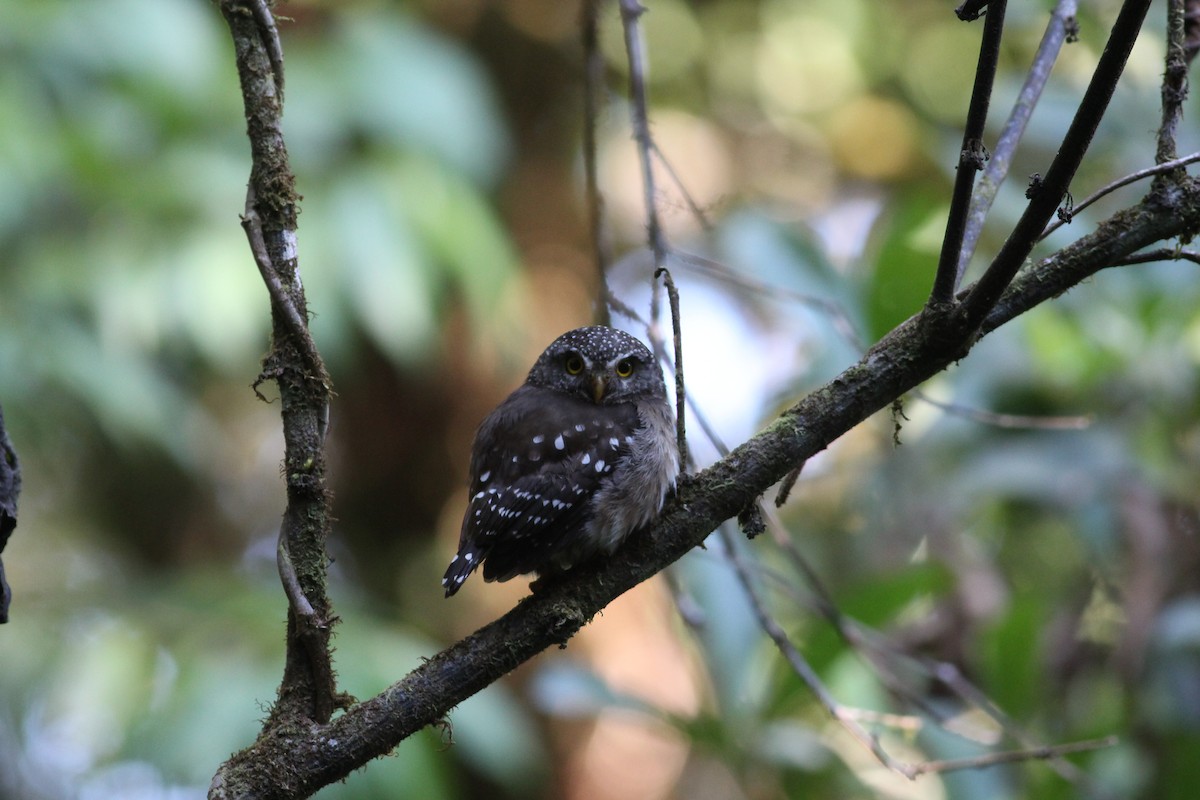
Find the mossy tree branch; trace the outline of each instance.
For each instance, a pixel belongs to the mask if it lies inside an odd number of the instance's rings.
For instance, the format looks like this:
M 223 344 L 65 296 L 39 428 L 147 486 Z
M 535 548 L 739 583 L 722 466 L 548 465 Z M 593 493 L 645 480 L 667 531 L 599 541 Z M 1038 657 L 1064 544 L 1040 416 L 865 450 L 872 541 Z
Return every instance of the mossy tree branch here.
M 256 262 L 267 286 L 272 308 L 272 342 L 256 385 L 273 380 L 278 387 L 285 443 L 284 461 L 287 501 L 280 532 L 279 567 L 290 602 L 285 669 L 278 696 L 265 729 L 295 719 L 326 723 L 338 703 L 330 664 L 329 639 L 332 616 L 326 589 L 326 550 L 330 516 L 323 449 L 330 381 L 307 329 L 307 306 L 297 260 L 296 224 L 298 200 L 281 126 L 282 106 L 282 56 L 270 8 L 264 0 L 223 0 L 220 6 L 233 38 L 252 158 L 243 223 Z

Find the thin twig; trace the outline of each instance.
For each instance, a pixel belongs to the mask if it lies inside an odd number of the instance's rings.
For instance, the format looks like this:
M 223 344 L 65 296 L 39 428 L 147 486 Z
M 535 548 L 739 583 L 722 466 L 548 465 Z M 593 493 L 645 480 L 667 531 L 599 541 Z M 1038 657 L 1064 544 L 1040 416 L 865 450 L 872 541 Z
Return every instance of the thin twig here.
M 972 94 L 970 100 L 943 242 L 929 301 L 930 305 L 945 305 L 951 302 L 957 286 L 959 260 L 976 172 L 983 169 L 988 156 L 983 137 L 998 61 L 1006 8 L 1006 0 L 992 0 L 988 8 L 982 35 Z
M 277 543 L 277 569 L 290 605 L 298 617 L 306 620 L 315 628 L 325 627 L 300 586 L 298 577 L 288 549 L 286 526 L 281 525 Z
M 803 468 L 807 462 L 802 462 L 788 473 L 779 483 L 776 491 L 775 500 L 775 504 L 776 508 L 780 508 L 785 505 L 802 473 Z
M 1108 747 L 1116 744 L 1116 737 L 992 753 L 967 758 L 909 763 L 891 756 L 876 735 L 866 729 L 860 720 L 871 720 L 879 715 L 845 706 L 830 693 L 813 669 L 768 610 L 744 561 L 736 556 L 735 540 L 725 524 L 717 531 L 759 625 L 776 646 L 789 664 L 829 714 L 860 744 L 870 751 L 884 767 L 911 780 L 924 774 L 939 773 L 1033 760 L 1057 760 L 1064 755 Z M 921 726 L 918 719 L 909 716 L 888 715 L 887 725 L 910 729 Z
M 1200 0 L 1185 0 L 1184 31 L 1185 35 L 1184 46 L 1186 62 L 1190 65 L 1200 50 Z
M 611 310 L 617 314 L 622 316 L 639 325 L 645 329 L 653 345 L 654 343 L 654 335 L 651 324 L 647 321 L 635 310 L 614 294 L 609 297 L 609 303 Z
M 1142 179 L 1168 173 L 1200 160 L 1200 151 L 1137 171 L 1107 184 L 1089 195 L 1083 200 L 1074 204 L 1072 208 L 1072 214 L 1077 214 L 1103 197 L 1118 189 Z M 1041 241 L 1070 220 L 1066 218 L 1059 217 L 1049 224 L 1037 241 Z
M 689 460 L 686 434 L 685 415 L 687 395 L 685 388 L 679 295 L 677 288 L 667 267 L 658 267 L 654 276 L 656 280 L 661 277 L 666 288 L 672 319 L 672 332 L 674 351 L 674 370 L 676 394 L 676 412 L 677 444 L 680 469 L 687 472 Z
M 650 140 L 652 151 L 662 165 L 668 176 L 679 191 L 690 211 L 704 231 L 712 231 L 714 226 L 704 210 L 698 204 L 672 164 L 655 141 Z
M 965 677 L 957 665 L 947 662 L 924 658 L 914 658 L 916 662 L 963 701 L 979 709 L 996 723 L 1025 750 L 1036 750 L 1043 747 L 1014 720 L 996 704 L 994 700 Z M 1086 785 L 1089 797 L 1100 798 L 1106 796 L 1094 786 L 1095 780 L 1073 763 L 1061 757 L 1053 758 L 1051 765 L 1060 776 L 1073 783 Z
M 1015 153 L 1056 61 L 1064 41 L 1070 41 L 1072 33 L 1076 28 L 1075 17 L 1078 0 L 1058 0 L 1037 51 L 1008 118 L 997 140 L 987 165 L 976 186 L 973 194 L 957 265 L 956 288 L 960 285 L 964 274 L 976 249 L 985 221 L 1001 185 L 1005 181 Z
M 606 228 L 604 198 L 599 186 L 597 162 L 597 130 L 605 68 L 604 58 L 599 46 L 599 14 L 603 0 L 586 0 L 583 5 L 581 25 L 584 66 L 583 106 L 584 114 L 582 144 L 589 218 L 589 226 L 597 278 L 597 299 L 595 312 L 598 324 L 609 325 L 611 320 L 609 308 L 611 293 L 608 283 L 607 272 L 612 260 L 611 247 Z
M 665 266 L 668 248 L 657 209 L 657 193 L 652 166 L 653 141 L 649 131 L 645 60 L 640 33 L 639 18 L 647 10 L 636 0 L 619 0 L 620 12 L 629 67 L 629 77 L 633 133 L 637 144 L 642 175 L 643 195 L 647 225 L 647 238 L 653 254 L 656 268 Z
M 306 651 L 317 687 L 334 686 L 332 666 L 326 643 L 330 623 L 315 610 L 302 588 L 289 551 L 288 516 L 280 527 L 277 543 L 277 570 L 295 620 L 295 634 Z M 313 698 L 313 719 L 326 720 L 331 716 L 336 703 L 331 692 L 315 691 Z
M 937 400 L 918 389 L 909 393 L 918 399 L 947 413 L 982 424 L 1004 429 L 1047 430 L 1080 430 L 1089 427 L 1095 419 L 1092 415 L 1053 416 L 1019 415 L 994 412 Z
M 1142 26 L 1151 0 L 1125 0 L 1114 22 L 1108 42 L 1101 56 L 1085 94 L 1038 191 L 1034 192 L 1027 207 L 991 264 L 962 303 L 965 326 L 969 332 L 977 330 L 1013 279 L 1066 192 L 1104 114 Z
M 885 766 L 904 775 L 906 765 L 893 759 L 882 746 L 878 738 L 864 728 L 855 714 L 841 704 L 824 685 L 815 671 L 795 646 L 780 625 L 767 610 L 750 573 L 743 561 L 736 557 L 735 538 L 730 534 L 727 524 L 718 527 L 718 533 L 740 584 L 750 604 L 758 625 L 777 647 L 783 657 L 833 719 L 839 722 L 852 737 L 870 751 Z
M 1004 732 L 1026 750 L 1038 750 L 1045 747 L 1037 742 L 996 705 L 992 699 L 968 681 L 954 664 L 914 656 L 897 648 L 887 636 L 864 624 L 843 614 L 817 572 L 799 549 L 774 510 L 763 508 L 764 521 L 773 540 L 804 580 L 810 593 L 808 606 L 824 617 L 843 641 L 861 655 L 874 668 L 876 676 L 897 696 L 904 698 L 933 719 L 944 722 L 946 715 L 943 710 L 906 686 L 897 671 L 898 664 L 908 663 L 926 676 L 943 684 L 969 707 L 975 707 L 992 719 Z M 1054 758 L 1052 766 L 1063 778 L 1077 783 L 1088 779 L 1075 765 L 1060 758 Z M 774 577 L 780 587 L 791 590 L 782 576 L 758 565 L 763 574 Z
M 251 0 L 251 10 L 262 37 L 262 42 L 271 65 L 276 93 L 281 107 L 284 101 L 284 73 L 283 54 L 281 41 L 273 13 L 267 0 Z
M 246 235 L 254 260 L 266 287 L 273 306 L 279 309 L 289 327 L 289 332 L 301 348 L 309 365 L 313 369 L 322 362 L 306 323 L 302 318 L 281 282 L 269 256 L 263 234 L 261 220 L 255 208 L 255 194 L 252 186 L 248 186 L 245 209 L 241 217 L 241 223 Z
M 1115 262 L 1112 266 L 1124 266 L 1175 260 L 1182 260 L 1200 264 L 1200 252 L 1190 250 L 1162 248 L 1133 254 Z
M 728 284 L 741 290 L 774 300 L 792 301 L 814 308 L 828 316 L 836 332 L 859 352 L 864 350 L 865 346 L 849 314 L 836 302 L 820 296 L 796 291 L 767 283 L 746 275 L 718 261 L 702 256 L 673 249 L 672 254 L 673 260 L 696 273 Z
M 17 453 L 6 430 L 2 408 L 0 411 L 0 553 L 4 550 L 9 539 L 18 524 L 18 501 L 22 486 L 21 468 Z M 3 562 L 0 559 L 0 624 L 8 623 L 10 605 L 12 596 L 11 589 L 6 580 Z
M 979 769 L 1024 761 L 1057 759 L 1065 755 L 1084 752 L 1089 752 L 1114 746 L 1119 742 L 1118 736 L 1110 736 L 1099 739 L 1028 749 L 999 752 L 957 759 L 929 761 L 911 765 L 911 773 L 907 777 L 914 778 L 924 774 L 941 773 L 971 769 Z

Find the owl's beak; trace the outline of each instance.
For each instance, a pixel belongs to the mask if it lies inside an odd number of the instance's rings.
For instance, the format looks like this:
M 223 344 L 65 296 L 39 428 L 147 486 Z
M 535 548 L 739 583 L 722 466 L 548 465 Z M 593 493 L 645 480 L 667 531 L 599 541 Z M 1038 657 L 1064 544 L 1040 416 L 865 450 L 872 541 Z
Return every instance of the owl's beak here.
M 599 404 L 606 393 L 608 384 L 607 376 L 600 374 L 592 375 L 592 394 L 595 403 Z

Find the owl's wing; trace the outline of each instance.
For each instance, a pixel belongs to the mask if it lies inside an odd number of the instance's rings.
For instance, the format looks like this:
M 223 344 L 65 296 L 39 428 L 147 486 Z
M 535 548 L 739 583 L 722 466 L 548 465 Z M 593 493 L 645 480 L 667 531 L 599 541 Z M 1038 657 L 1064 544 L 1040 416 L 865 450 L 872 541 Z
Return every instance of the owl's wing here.
M 608 474 L 628 452 L 629 436 L 639 423 L 635 407 L 628 404 L 602 406 L 527 385 L 510 396 L 481 426 L 473 453 L 471 497 L 463 522 L 459 550 L 442 583 L 451 594 L 482 561 L 486 580 L 506 580 L 518 574 L 540 570 L 586 522 L 590 500 Z

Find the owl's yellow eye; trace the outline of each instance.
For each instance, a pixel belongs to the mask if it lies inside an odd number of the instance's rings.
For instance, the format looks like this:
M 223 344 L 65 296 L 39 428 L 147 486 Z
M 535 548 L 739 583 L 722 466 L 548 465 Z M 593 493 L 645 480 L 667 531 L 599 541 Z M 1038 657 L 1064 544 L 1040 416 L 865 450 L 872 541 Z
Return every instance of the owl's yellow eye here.
M 579 355 L 571 354 L 566 360 L 564 366 L 568 374 L 573 375 L 578 375 L 583 371 L 584 367 L 583 359 Z
M 634 362 L 630 359 L 626 358 L 621 360 L 616 364 L 615 371 L 619 378 L 626 378 L 633 374 L 634 370 Z

